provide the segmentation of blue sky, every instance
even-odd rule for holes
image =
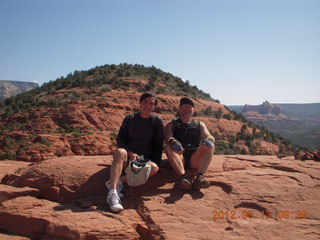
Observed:
[[[320,102],[320,1],[316,0],[161,0],[87,0],[0,0],[0,80],[36,81],[41,83],[58,78],[76,70],[86,70],[99,65],[125,63],[152,65],[181,78],[200,88],[225,105],[260,104],[266,100],[272,103],[309,103]]]

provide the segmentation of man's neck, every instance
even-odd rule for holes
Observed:
[[[189,116],[185,117],[181,117],[182,124],[183,123],[190,123],[191,121],[191,117],[187,117]]]
[[[152,115],[150,114],[144,114],[141,112],[140,111],[140,116],[145,119],[150,117]]]

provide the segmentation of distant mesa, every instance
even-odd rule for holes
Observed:
[[[40,86],[37,83],[20,81],[14,81],[4,80],[0,80],[0,101],[2,101],[9,97],[14,96],[20,93],[28,91],[38,87]]]
[[[265,115],[263,114],[273,114],[278,115],[283,113],[282,109],[281,109],[280,105],[271,104],[267,101],[266,101],[261,105],[254,106],[246,104],[243,108],[242,111],[242,113],[244,113],[252,111]]]

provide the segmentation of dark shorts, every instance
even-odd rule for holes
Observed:
[[[198,148],[194,148],[192,149],[185,149],[185,152],[184,150],[183,155],[185,163],[185,168],[188,169],[190,168],[190,160],[192,155],[197,149]]]

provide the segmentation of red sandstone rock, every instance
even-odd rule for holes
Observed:
[[[19,197],[14,199],[6,201],[2,205],[0,216],[0,228],[4,230],[29,236],[34,238],[41,239],[45,237],[49,239],[66,239],[70,240],[87,239],[139,239],[139,235],[135,229],[140,221],[133,222],[140,219],[136,213],[130,209],[118,215],[111,214],[105,211],[90,211],[84,210],[77,206],[72,204],[66,205],[61,205],[50,201],[37,199],[32,197]]]
[[[39,194],[39,190],[37,189],[28,187],[18,188],[7,185],[0,184],[0,203],[5,201],[11,199],[22,196],[30,196],[37,197]]]
[[[141,93],[131,89],[126,92],[119,90],[113,90],[103,93],[103,97],[92,94],[92,96],[84,95],[90,98],[86,101],[78,100],[71,102],[65,106],[54,108],[41,108],[28,110],[23,113],[16,113],[0,119],[0,124],[6,126],[17,125],[15,130],[3,130],[3,136],[9,136],[13,139],[11,148],[12,148],[11,154],[16,154],[16,159],[22,161],[29,161],[36,162],[57,157],[77,155],[99,155],[112,154],[115,136],[125,115],[139,109],[139,98]],[[236,136],[240,131],[243,125],[241,121],[223,118],[203,117],[195,117],[206,123],[207,127],[213,132],[218,133],[221,137],[230,136]],[[170,96],[159,94],[159,103],[160,115],[165,123],[175,118],[175,114],[178,110],[180,97],[176,96]],[[216,102],[199,99],[194,99],[196,111],[200,112],[209,107],[214,111],[221,110],[222,114],[235,115],[225,108],[225,106]],[[65,95],[77,93],[82,95],[87,89],[75,89],[70,90],[63,89],[55,91],[50,95],[43,97],[46,102],[50,98],[57,98],[62,99]],[[261,145],[266,145],[256,149],[258,154],[277,154],[275,144],[264,144],[262,141]],[[4,146],[3,139],[0,135],[0,154],[4,154]],[[247,146],[237,143],[236,145],[247,150]],[[247,127],[246,132],[252,133],[252,127]]]
[[[310,153],[306,152],[298,152],[294,154],[294,158],[300,160],[312,160],[319,161],[320,159],[320,153],[319,151],[317,152]]]
[[[4,160],[2,161],[0,161],[0,181],[6,174],[10,174],[13,173],[18,169],[26,166],[30,164],[30,163],[20,161]]]
[[[227,156],[224,161],[217,161],[210,169],[207,176],[211,183],[211,187],[200,192],[183,193],[173,183],[167,184],[151,191],[144,197],[138,210],[143,218],[154,224],[154,228],[166,239],[318,239],[320,232],[320,214],[318,210],[320,194],[320,185],[319,178],[320,164],[312,161],[304,162],[288,160],[265,156]],[[270,210],[271,218],[262,213]],[[220,171],[222,165],[224,171]]]
[[[302,152],[295,152],[294,155],[294,159],[297,160],[301,160],[301,158],[303,154]]]
[[[320,158],[320,151],[316,152],[313,153],[313,158],[314,160],[318,160],[319,162]]]
[[[0,231],[0,239],[3,240],[31,240],[31,238],[20,236],[15,234],[1,233]]]
[[[311,161],[298,161],[289,156],[279,159],[275,156],[242,156],[215,156],[206,175],[212,187],[199,191],[184,192],[178,189],[174,181],[178,178],[169,168],[165,176],[157,175],[150,179],[146,185],[132,189],[127,186],[125,190],[126,197],[123,202],[125,210],[119,214],[111,214],[105,203],[104,181],[108,178],[108,168],[111,162],[111,156],[85,157],[71,157],[67,163],[67,158],[48,160],[20,170],[16,173],[21,179],[16,181],[24,185],[38,186],[42,197],[55,197],[66,202],[75,199],[73,203],[61,204],[51,201],[27,196],[17,197],[3,202],[0,213],[0,230],[35,238],[59,239],[140,239],[171,239],[294,239],[318,239],[320,234],[320,214],[319,210],[320,188],[320,162]],[[44,189],[49,186],[57,189],[56,195],[46,195]]]
[[[53,201],[60,202],[67,202],[88,195],[93,195],[106,194],[104,183],[107,180],[109,165],[111,161],[111,156],[94,156],[90,157],[64,157],[43,161],[21,169],[15,173],[7,175],[3,178],[2,183],[18,187],[31,187],[39,189],[40,193],[40,197]]]

